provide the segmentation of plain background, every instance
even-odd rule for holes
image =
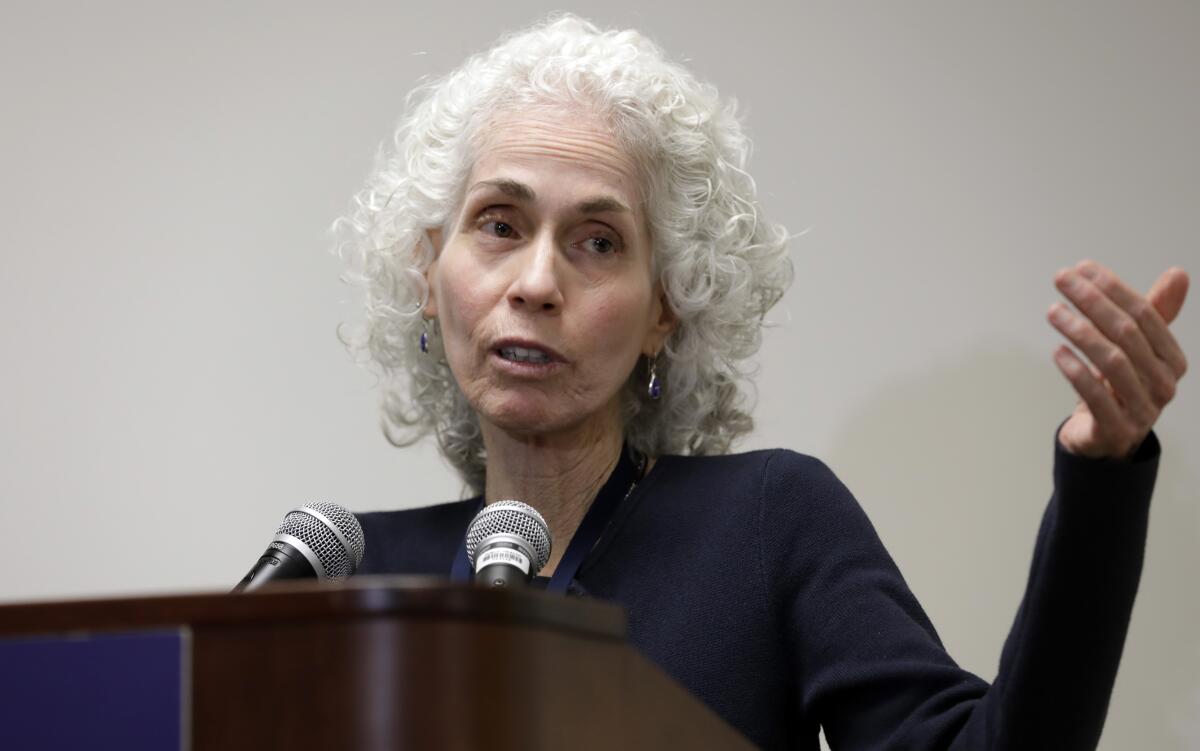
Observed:
[[[0,373],[0,601],[230,587],[261,551],[284,511],[307,500],[329,499],[361,511],[459,498],[461,485],[429,446],[395,450],[381,436],[373,378],[350,361],[334,327],[357,316],[353,292],[341,283],[327,227],[348,206],[413,86],[554,8],[540,3],[115,3],[7,3],[0,12],[0,206],[0,342],[4,357]],[[1017,3],[713,4],[617,1],[572,9],[605,25],[637,27],[741,103],[757,147],[752,166],[768,216],[805,235],[792,242],[797,281],[776,311],[760,359],[758,431],[739,448],[786,446],[825,459],[856,493],[956,659],[990,680],[1024,586],[1037,525],[1049,493],[1053,430],[1074,403],[1050,356],[1058,337],[1045,321],[1055,269],[1089,256],[1111,265],[1142,290],[1173,263],[1200,275],[1196,239],[1200,209],[1200,4]],[[1164,448],[1141,587],[1102,748],[1200,749],[1197,456],[1200,439],[1200,392],[1192,374],[1158,425]],[[1200,362],[1199,300],[1192,299],[1174,328],[1194,362]]]

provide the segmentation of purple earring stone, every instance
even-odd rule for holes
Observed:
[[[428,353],[428,332],[423,331],[420,335],[419,342],[420,351],[423,353]]]

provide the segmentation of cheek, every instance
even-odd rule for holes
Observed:
[[[648,309],[644,295],[627,293],[620,299],[610,299],[595,309],[588,323],[588,338],[593,337],[606,357],[615,358],[622,366],[635,360],[640,351]]]
[[[480,299],[483,295],[477,270],[473,269],[465,253],[460,252],[455,248],[447,248],[439,262],[437,291],[439,295],[439,315],[447,316],[456,320],[471,316],[471,312],[480,305]]]
[[[465,268],[452,257],[447,257],[440,267],[435,291],[438,297],[438,310],[439,324],[448,356],[453,356],[463,349],[471,334],[488,309],[488,294],[470,268]]]

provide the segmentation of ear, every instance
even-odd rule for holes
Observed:
[[[678,318],[671,307],[665,291],[660,281],[654,284],[654,299],[651,312],[651,324],[643,341],[642,352],[647,356],[657,355],[662,349],[666,341],[678,326],[679,322]]]
[[[442,230],[437,228],[427,230],[421,244],[426,246],[426,252],[432,252],[432,259],[427,266],[424,274],[427,286],[427,297],[422,310],[424,317],[431,319],[437,317],[437,308],[435,292],[435,281],[438,262],[440,258],[443,240]]]

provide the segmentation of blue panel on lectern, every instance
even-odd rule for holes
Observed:
[[[185,714],[185,670],[187,642],[185,631],[170,631],[0,640],[0,749],[35,749],[39,750],[118,749],[129,751],[183,749]]]

